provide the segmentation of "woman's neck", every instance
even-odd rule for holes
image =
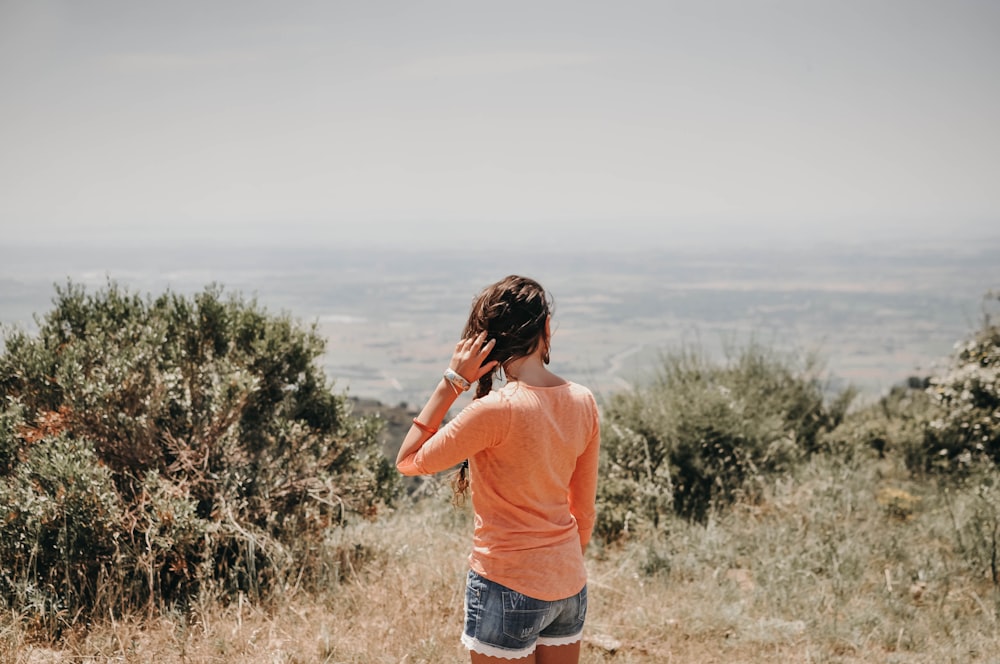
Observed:
[[[539,350],[532,354],[508,363],[504,368],[508,381],[514,381],[531,386],[540,387],[549,387],[564,384],[566,381],[549,370],[542,359],[542,352]]]

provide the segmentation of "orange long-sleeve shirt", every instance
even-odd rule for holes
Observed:
[[[547,601],[562,599],[580,592],[587,579],[581,548],[589,542],[594,524],[600,429],[597,405],[589,388],[570,382],[552,387],[538,387],[512,382],[471,403],[413,453],[398,462],[399,471],[408,475],[431,474],[448,469],[468,458],[470,462],[470,483],[475,522],[470,565],[478,574],[528,596]]]

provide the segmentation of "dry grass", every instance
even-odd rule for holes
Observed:
[[[1000,595],[988,579],[973,575],[957,556],[948,531],[955,515],[926,487],[914,487],[891,468],[849,469],[835,465],[814,465],[797,478],[774,483],[763,502],[724,514],[702,526],[676,522],[659,539],[643,538],[590,552],[591,604],[582,662],[649,663],[891,663],[998,662]],[[332,532],[327,545],[346,572],[344,581],[315,593],[291,589],[262,606],[239,601],[227,607],[208,601],[187,611],[146,619],[109,617],[101,624],[70,632],[57,644],[30,643],[25,625],[13,615],[0,621],[0,660],[19,663],[65,662],[440,663],[469,661],[460,644],[462,592],[470,527],[468,513],[453,510],[441,495],[380,519]]]

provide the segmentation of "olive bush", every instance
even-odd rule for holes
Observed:
[[[145,298],[111,283],[93,294],[71,283],[56,288],[52,311],[37,319],[38,332],[9,331],[0,361],[0,505],[0,601],[13,608],[62,622],[96,611],[182,603],[207,586],[220,593],[265,594],[286,572],[302,576],[326,531],[354,515],[371,516],[396,493],[395,473],[379,449],[377,420],[352,416],[347,398],[336,394],[316,362],[325,347],[317,332],[214,285],[191,297],[170,293]]]
[[[925,429],[938,411],[937,405],[926,389],[929,379],[914,376],[893,387],[876,401],[849,413],[837,427],[823,435],[821,448],[845,461],[857,460],[863,461],[893,457],[902,459],[909,468],[921,464],[925,457],[924,444]]]
[[[932,377],[928,390],[938,406],[938,415],[929,421],[926,432],[923,458],[919,460],[925,468],[935,467],[955,470],[969,466],[974,459],[986,459],[995,463],[1000,462],[1000,327],[985,315],[982,326],[967,339],[957,345],[950,367],[943,375]]]
[[[605,409],[602,436],[601,481],[599,485],[598,534],[610,540],[637,529],[662,528],[668,515],[676,514],[686,518],[704,519],[711,507],[754,494],[758,485],[767,475],[784,472],[819,447],[820,434],[839,424],[854,393],[847,391],[828,405],[814,357],[800,363],[756,345],[749,345],[724,363],[713,363],[697,352],[687,351],[666,355],[655,379],[648,386],[612,396]]]

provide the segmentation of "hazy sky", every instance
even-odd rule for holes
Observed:
[[[2,237],[19,241],[51,237],[107,243],[210,240],[382,242],[395,237],[419,246],[516,245],[520,242],[611,246],[676,241],[690,237],[738,242],[749,236],[775,241],[990,231],[1000,227],[1000,2],[890,0],[500,1],[214,1],[0,0],[0,226]]]

